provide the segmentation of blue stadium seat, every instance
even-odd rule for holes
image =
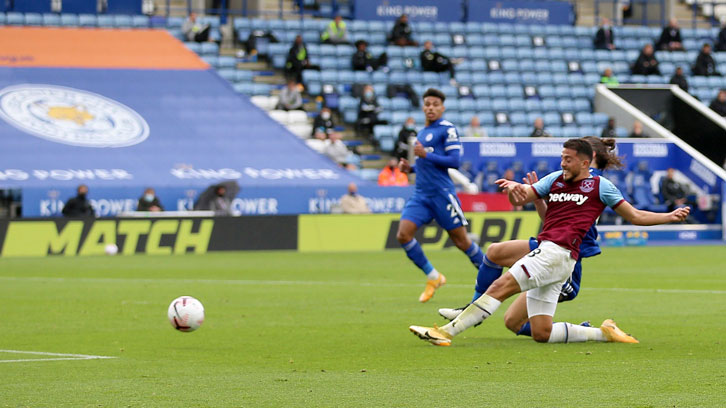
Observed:
[[[184,45],[190,50],[198,54],[201,54],[201,51],[202,47],[200,43],[192,42],[185,42]]]
[[[79,17],[75,14],[65,13],[60,15],[60,25],[63,26],[73,27],[79,25]]]
[[[522,138],[525,137],[529,137],[533,129],[529,126],[523,125],[516,125],[518,126],[513,126],[511,129],[512,133],[512,137],[518,137]],[[521,178],[517,178],[515,175],[515,179],[517,179],[521,180]]]
[[[25,19],[23,13],[15,12],[9,12],[5,14],[6,19],[5,23],[9,25],[21,25],[25,24]]]
[[[99,15],[97,16],[96,17],[96,23],[98,27],[105,28],[113,28],[114,26],[114,17],[110,15]]]
[[[516,125],[524,126],[528,124],[527,116],[524,113],[520,112],[513,112],[510,116],[510,121],[513,125],[518,126]]]
[[[231,56],[219,56],[217,60],[217,67],[220,68],[235,68],[237,63],[236,62],[236,58]]]
[[[476,110],[481,112],[482,111],[488,111],[492,110],[492,104],[490,99],[486,98],[476,99]]]
[[[125,15],[116,15],[112,17],[114,18],[112,23],[113,27],[120,28],[127,28],[132,27],[132,20],[131,16]]]
[[[35,13],[29,12],[31,13],[25,13],[24,18],[24,25],[31,26],[39,26],[43,25],[43,18],[41,14],[39,13]]]
[[[236,82],[236,71],[233,69],[221,69],[217,71],[217,72],[221,77],[230,82]]]
[[[44,13],[42,16],[42,25],[45,26],[61,26],[61,18],[59,14],[48,13]],[[27,14],[26,16],[26,23],[27,21]]]
[[[547,128],[551,128],[554,126],[559,126],[561,123],[561,118],[559,114],[555,112],[546,112],[543,118],[545,125]]]
[[[150,25],[150,20],[149,16],[141,15],[134,15],[136,16],[132,16],[132,27],[138,28],[142,28],[149,27]]]
[[[597,112],[592,114],[593,124],[595,126],[605,126],[607,123],[609,119],[608,115],[604,113]]]
[[[218,55],[219,53],[219,47],[216,43],[212,42],[203,42],[205,43],[201,43],[201,55]]]

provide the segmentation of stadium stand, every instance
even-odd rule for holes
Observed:
[[[354,52],[353,45],[321,45],[319,35],[329,20],[288,20],[235,18],[232,23],[237,39],[246,40],[254,29],[269,34],[268,40],[256,43],[257,58],[267,62],[276,70],[281,70],[294,36],[303,33],[312,64],[321,66],[321,71],[305,70],[303,80],[309,100],[321,96],[324,88],[332,88],[339,98],[337,107],[341,118],[349,127],[355,122],[359,99],[352,94],[355,84],[373,84],[384,112],[379,116],[390,124],[374,127],[374,136],[377,146],[386,153],[394,151],[396,134],[409,115],[420,125],[424,122],[423,114],[401,95],[386,96],[388,85],[409,84],[419,96],[430,86],[440,87],[447,95],[447,118],[462,128],[476,115],[490,137],[529,137],[535,117],[543,117],[546,131],[556,137],[577,137],[600,134],[608,119],[606,115],[593,111],[594,85],[598,83],[605,68],[611,68],[620,83],[668,84],[676,67],[682,67],[691,86],[690,93],[706,102],[714,98],[718,88],[726,87],[726,77],[699,77],[691,75],[691,65],[695,60],[699,43],[716,41],[719,29],[681,29],[688,52],[656,51],[662,75],[645,77],[630,74],[630,67],[644,44],[654,42],[660,33],[659,27],[614,27],[617,51],[593,50],[592,42],[596,27],[568,26],[514,26],[507,24],[475,23],[436,23],[434,32],[429,24],[411,23],[418,42],[433,38],[439,52],[463,60],[456,68],[456,87],[450,83],[448,73],[422,72],[419,63],[420,47],[387,46],[385,33],[389,32],[392,23],[376,21],[352,21],[347,25],[351,40],[366,39],[372,54],[388,53],[390,72],[351,71],[350,58]],[[274,111],[280,84],[259,81],[259,77],[275,73],[263,64],[260,69],[249,69],[244,66],[246,59],[220,52],[221,24],[218,16],[199,17],[212,26],[211,43],[185,43],[186,47],[197,54],[231,84],[234,91],[251,97],[251,101],[300,138],[311,137],[310,117],[306,113]],[[0,14],[0,23],[11,26],[91,27],[112,28],[163,28],[180,41],[184,40],[180,29],[183,17],[151,18],[144,16],[123,16],[17,13]],[[505,172],[500,163],[478,163],[473,176],[485,192],[493,189],[489,179]],[[642,208],[658,206],[654,191],[645,189],[647,182],[627,187]],[[365,178],[374,179],[378,170],[362,169],[358,174]],[[726,65],[726,52],[713,52],[717,64]],[[464,45],[454,45],[452,38],[463,34]],[[638,173],[632,170],[621,177],[633,181]],[[538,163],[518,163],[522,168],[535,169]],[[627,137],[628,130],[619,127],[616,132],[619,137]],[[319,15],[331,14],[322,4]],[[349,146],[361,145],[361,141],[351,140]],[[375,155],[364,155],[362,159],[377,159]]]

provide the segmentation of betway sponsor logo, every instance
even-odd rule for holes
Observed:
[[[633,155],[636,157],[668,157],[668,147],[666,144],[654,143],[645,143],[641,144],[633,144]]]
[[[279,180],[282,179],[308,179],[312,180],[329,179],[339,179],[339,175],[334,170],[328,169],[275,169],[269,168],[259,169],[246,167],[241,171],[234,169],[227,168],[217,169],[195,169],[183,168],[171,170],[171,174],[180,179],[199,179],[222,180],[230,180],[239,179],[246,177],[253,179]]]
[[[575,202],[579,206],[585,203],[588,198],[587,196],[581,194],[563,193],[558,193],[554,194],[550,194],[549,202]]]
[[[512,157],[516,156],[516,147],[514,143],[480,143],[480,156],[485,157],[485,156],[504,157]]]

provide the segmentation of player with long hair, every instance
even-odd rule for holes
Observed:
[[[564,322],[553,323],[553,319],[563,285],[571,274],[579,255],[580,244],[592,225],[608,206],[633,225],[655,225],[683,221],[689,215],[689,208],[680,208],[668,213],[656,213],[637,209],[624,200],[619,190],[607,178],[591,175],[589,170],[594,151],[588,141],[581,139],[570,139],[564,143],[561,158],[561,170],[549,174],[532,185],[523,184],[503,179],[497,180],[497,184],[506,191],[512,205],[523,205],[545,197],[548,204],[543,228],[537,238],[539,246],[513,264],[506,273],[494,281],[479,298],[475,300],[448,324],[440,328],[436,327],[410,326],[409,330],[422,339],[439,346],[450,346],[452,338],[470,327],[477,325],[497,311],[503,301],[516,294],[527,292],[524,300],[533,338],[536,342],[562,343],[592,341],[603,341],[637,343],[636,339],[626,334],[610,319],[605,320],[599,328],[579,326]]]
[[[503,267],[510,267],[520,258],[536,248],[538,244],[535,237],[528,240],[512,240],[492,244],[488,247],[484,260],[477,276],[474,296],[472,301],[477,299],[502,273]],[[582,272],[582,259],[598,255],[602,252],[597,242],[598,232],[594,222],[586,234],[580,246],[580,255],[570,276],[562,287],[558,302],[571,301],[579,294]],[[593,158],[589,173],[599,177],[605,170],[622,167],[623,163],[615,153],[616,140],[611,138],[602,139],[592,136],[582,138],[589,142],[593,150]],[[531,335],[531,330],[527,316],[525,295],[521,294],[507,310],[505,314],[505,326],[518,335]],[[458,308],[442,308],[438,310],[440,315],[449,320],[453,320],[464,310],[465,306]],[[544,220],[547,206],[543,199],[538,199],[534,203],[540,217]],[[530,172],[524,181],[531,185],[539,180],[535,172]]]

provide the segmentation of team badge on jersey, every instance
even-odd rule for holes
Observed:
[[[23,84],[0,89],[0,118],[22,131],[47,140],[68,145],[88,147],[123,147],[137,144],[145,140],[149,135],[149,127],[145,119],[132,109],[118,102],[97,94],[86,91],[65,87],[49,85]]]
[[[430,133],[425,136],[425,141],[430,142],[433,138],[433,134],[431,133]]]
[[[586,179],[581,182],[580,190],[586,193],[593,191],[595,186],[595,180],[593,179]]]

